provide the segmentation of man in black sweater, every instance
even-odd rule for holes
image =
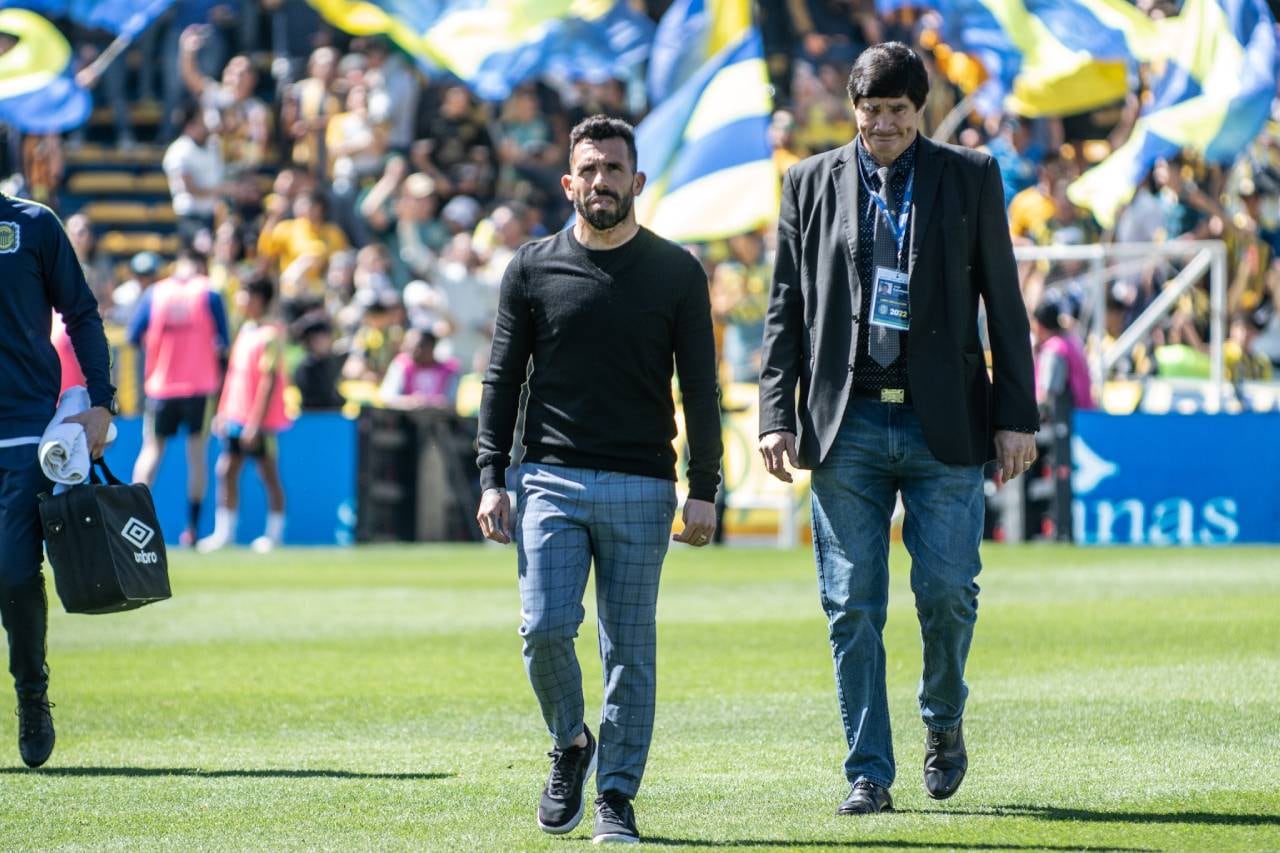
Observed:
[[[570,172],[561,182],[578,215],[573,228],[520,248],[504,275],[490,365],[484,382],[478,442],[483,493],[477,519],[486,538],[502,543],[517,541],[526,668],[554,743],[551,772],[538,809],[539,827],[558,835],[575,829],[585,809],[583,791],[597,763],[597,741],[584,724],[581,674],[574,649],[590,562],[594,560],[605,690],[599,736],[595,842],[639,840],[631,805],[644,771],[654,720],[657,590],[675,509],[675,408],[670,387],[674,368],[679,374],[689,446],[689,497],[683,510],[684,531],[670,538],[698,547],[710,542],[716,526],[714,500],[722,448],[710,305],[705,273],[693,256],[637,224],[632,202],[643,187],[631,126],[620,120],[595,115],[575,126],[570,138]],[[505,481],[520,395],[527,376],[528,393],[514,525]]]
[[[66,421],[82,424],[92,457],[100,457],[115,408],[115,388],[110,384],[108,347],[96,302],[61,223],[51,210],[36,203],[0,195],[0,326],[0,613],[9,643],[10,665],[18,697],[20,755],[27,766],[38,767],[47,760],[54,746],[54,731],[47,697],[48,673],[46,654],[47,599],[41,570],[43,535],[38,509],[38,493],[52,489],[37,460],[40,437],[54,414],[59,396],[61,370],[58,355],[50,340],[52,309],[61,313],[87,386],[92,408]]]

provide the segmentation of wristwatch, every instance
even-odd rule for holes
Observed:
[[[101,407],[107,409],[112,416],[119,416],[119,406],[116,396],[113,394],[106,402],[97,404],[95,407]]]

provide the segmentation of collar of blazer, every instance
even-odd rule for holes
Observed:
[[[920,247],[920,235],[927,233],[942,168],[942,147],[919,133],[916,155],[914,197],[912,203],[910,245],[908,260],[908,275],[914,271]],[[840,148],[832,167],[831,172],[840,206],[849,249],[851,267],[856,270],[857,244],[857,177],[846,174],[846,166],[856,161],[855,140]]]

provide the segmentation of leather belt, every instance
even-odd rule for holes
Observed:
[[[883,403],[898,404],[906,404],[910,402],[910,396],[906,388],[884,388],[878,389],[856,388],[853,392],[856,397],[875,400]]]

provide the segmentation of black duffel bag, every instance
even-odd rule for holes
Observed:
[[[171,597],[165,546],[149,489],[143,484],[126,485],[112,474],[102,459],[92,462],[89,483],[74,486],[58,495],[42,496],[40,512],[49,561],[52,566],[57,592],[67,613],[105,614],[132,609]]]

